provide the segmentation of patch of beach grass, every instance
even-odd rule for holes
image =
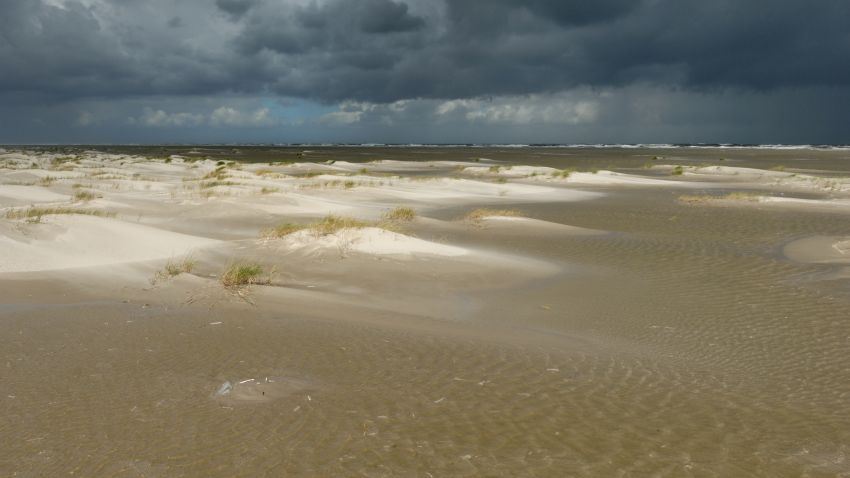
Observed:
[[[80,189],[76,190],[73,196],[74,201],[81,202],[87,202],[96,199],[100,196],[93,192],[85,190]]]
[[[217,167],[212,171],[201,177],[202,180],[209,179],[214,179],[220,181],[228,177],[227,166],[220,160]]]
[[[521,212],[515,209],[499,209],[479,208],[471,211],[466,214],[463,219],[468,222],[473,224],[480,225],[483,220],[488,217],[517,217],[521,216]]]
[[[372,221],[366,221],[354,218],[334,215],[328,215],[320,221],[313,223],[309,228],[318,235],[327,235],[334,234],[343,229],[359,229],[367,227],[378,227],[379,223]]]
[[[30,222],[40,223],[43,216],[54,215],[83,215],[103,217],[115,217],[114,213],[100,210],[60,207],[44,208],[33,207],[24,209],[13,209],[6,212],[4,216],[6,219],[17,220],[24,219]]]
[[[163,268],[155,273],[154,277],[151,279],[151,283],[155,285],[160,282],[166,280],[184,273],[191,273],[197,262],[190,256],[188,255],[179,260],[169,259]]]
[[[391,231],[398,231],[397,221],[368,221],[349,217],[333,215],[331,214],[316,222],[304,224],[286,223],[282,223],[263,231],[262,235],[267,238],[280,238],[299,231],[307,230],[317,236],[323,236],[335,234],[341,230],[346,229],[360,229],[370,227],[380,228]]]
[[[208,189],[220,186],[233,186],[238,184],[232,181],[214,180],[212,181],[201,182],[198,187],[201,189]]]
[[[673,176],[678,176],[683,175],[684,171],[684,170],[683,166],[679,165],[678,165],[673,168],[673,169],[670,174]]]
[[[280,238],[301,230],[309,228],[309,224],[281,223],[271,228],[264,230],[262,234],[264,237],[271,238]]]
[[[407,207],[397,207],[385,213],[384,218],[389,221],[409,222],[414,220],[416,216],[416,212],[413,208]]]
[[[257,176],[271,178],[276,179],[285,178],[287,175],[268,169],[260,169],[253,172]]]
[[[757,202],[762,195],[754,192],[748,192],[738,191],[729,193],[722,197],[724,199],[731,200],[744,201]]]
[[[708,194],[694,195],[682,195],[678,196],[677,201],[686,204],[705,204],[711,202],[722,201],[726,200],[731,201],[737,201],[758,202],[762,196],[761,194],[750,192],[737,191],[721,195],[712,195]]]
[[[237,288],[250,285],[262,285],[271,283],[270,277],[262,278],[263,268],[260,264],[246,262],[236,262],[228,264],[220,279],[223,286],[227,288]]]
[[[566,168],[568,169],[564,169],[557,171],[552,172],[551,175],[554,178],[558,178],[565,179],[570,177],[570,175],[575,171],[572,169]]]
[[[704,194],[702,195],[681,195],[677,197],[677,201],[681,203],[688,204],[701,204],[706,202],[712,200],[716,199],[716,196]]]

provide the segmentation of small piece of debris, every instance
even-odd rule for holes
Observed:
[[[216,393],[217,396],[222,396],[230,393],[232,389],[232,385],[229,381],[225,381],[219,388]]]
[[[217,321],[219,322],[212,322],[208,324],[210,325],[219,325],[223,323],[224,322]]]
[[[443,397],[439,399],[434,401],[433,403],[437,404],[440,403],[445,400],[445,397]]]

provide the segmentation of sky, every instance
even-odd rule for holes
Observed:
[[[831,0],[157,0],[0,0],[0,143],[699,143],[850,144],[850,0]]]

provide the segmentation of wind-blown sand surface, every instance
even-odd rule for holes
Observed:
[[[0,432],[0,476],[840,476],[850,473],[848,338],[850,169],[842,151],[711,149],[618,150],[562,148],[104,148],[7,149],[0,153]],[[242,284],[228,282],[239,265],[255,272]]]

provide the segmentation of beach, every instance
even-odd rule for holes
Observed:
[[[276,147],[10,147],[0,150],[0,359],[4,390],[0,397],[0,476],[15,476],[593,476],[842,476],[850,474],[850,372],[845,361],[850,338],[850,151],[841,148],[649,147],[410,147],[300,146]]]

